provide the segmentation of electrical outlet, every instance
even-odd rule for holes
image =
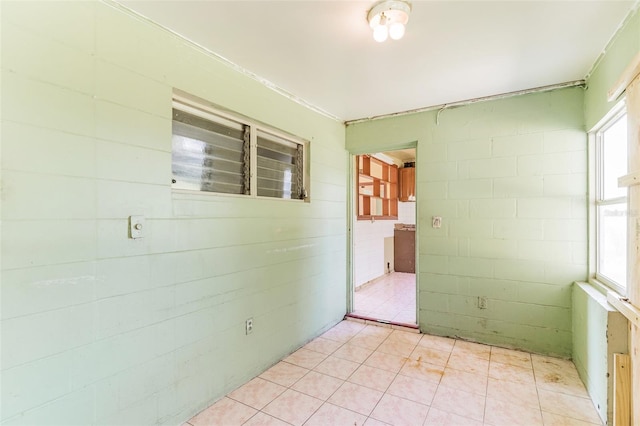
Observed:
[[[253,318],[250,318],[246,320],[245,325],[246,334],[248,335],[248,334],[252,333],[253,329]]]
[[[478,297],[478,302],[477,302],[479,310],[480,309],[487,309],[487,298],[485,297]]]

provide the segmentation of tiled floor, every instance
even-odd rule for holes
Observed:
[[[354,292],[354,314],[366,317],[399,323],[416,324],[416,283],[415,274],[394,272],[386,275],[375,281]]]
[[[580,425],[601,424],[572,363],[569,361],[446,338],[407,332],[349,321],[344,321],[191,419],[187,424],[195,426],[214,425],[318,425],[322,426],[433,425],[528,425]]]

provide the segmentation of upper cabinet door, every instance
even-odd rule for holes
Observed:
[[[400,191],[399,200],[404,202],[409,201],[415,201],[415,168],[411,167],[406,167],[399,170],[400,174]]]

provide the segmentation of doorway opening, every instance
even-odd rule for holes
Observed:
[[[417,328],[416,235],[416,198],[415,169],[416,148],[406,149],[354,156],[352,231],[351,239],[352,275],[352,303],[350,317],[408,327]]]

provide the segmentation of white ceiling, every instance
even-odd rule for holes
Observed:
[[[637,1],[539,1],[504,0],[500,1],[414,1],[405,37],[401,41],[374,42],[365,16],[375,1],[330,1],[324,0],[244,1],[123,0],[120,3],[238,65],[298,98],[342,120],[353,120],[578,80],[585,77],[619,26]]]

